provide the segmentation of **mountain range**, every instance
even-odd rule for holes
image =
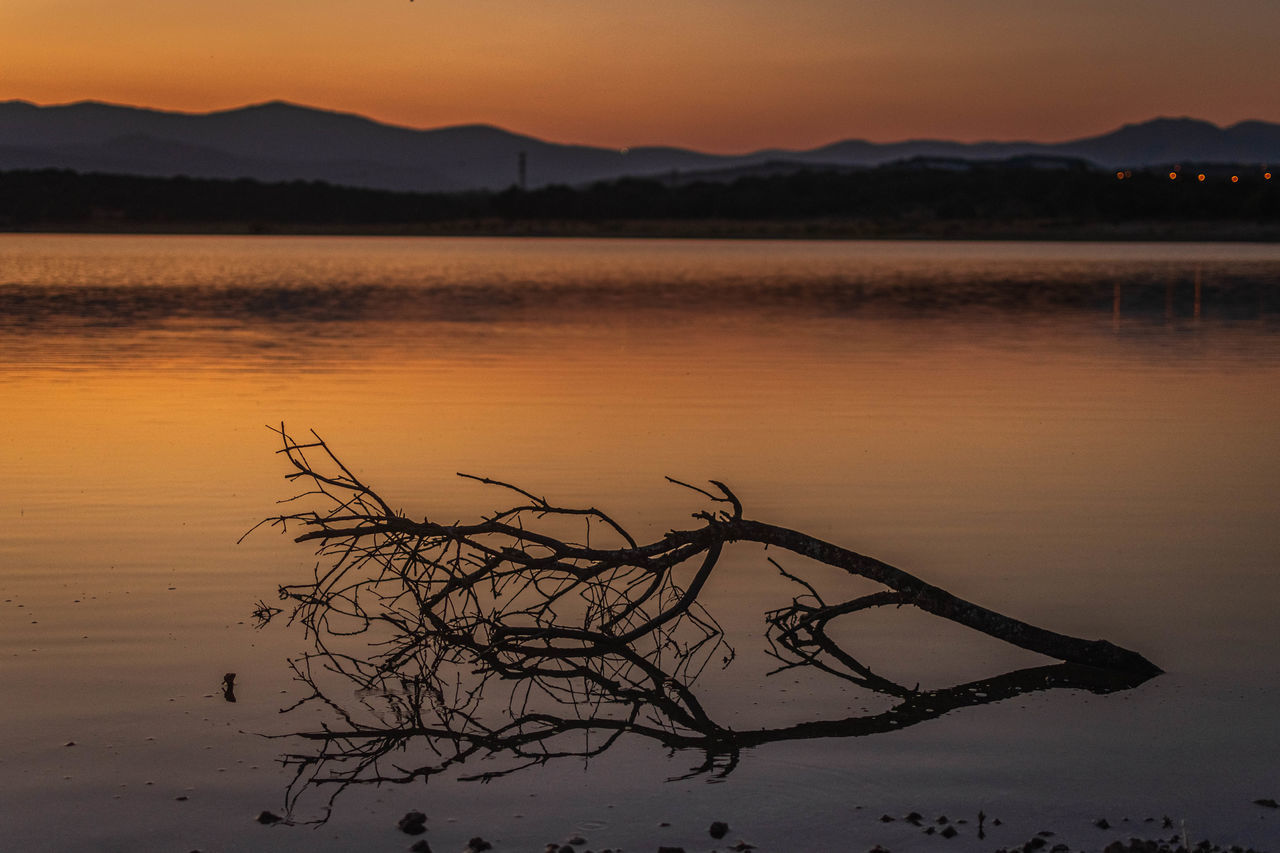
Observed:
[[[318,180],[340,185],[419,192],[449,192],[503,189],[518,183],[523,159],[527,187],[586,183],[629,176],[666,178],[683,173],[713,179],[761,168],[774,170],[807,167],[857,168],[916,158],[995,160],[1032,156],[1077,158],[1103,168],[1137,168],[1180,163],[1280,163],[1280,124],[1249,120],[1225,128],[1192,118],[1161,118],[1125,126],[1103,135],[1055,143],[1021,141],[964,143],[944,140],[915,140],[891,143],[848,140],[808,150],[767,149],[736,156],[657,146],[616,149],[548,142],[488,125],[467,125],[421,130],[381,123],[364,117],[276,101],[211,113],[179,113],[94,102],[44,106],[16,100],[0,103],[0,170],[55,168],[132,175],[256,179],[262,181]]]

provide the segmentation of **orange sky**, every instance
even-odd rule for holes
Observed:
[[[1280,121],[1280,4],[1270,0],[1059,0],[1053,4],[1015,0],[656,0],[625,4],[612,0],[217,0],[3,0],[0,4],[0,96],[46,104],[88,99],[198,112],[280,98],[420,128],[483,121],[555,141],[621,146],[659,143],[732,153],[772,146],[805,148],[844,138],[1066,139],[1091,135],[1159,115],[1189,115],[1225,124],[1249,118]]]

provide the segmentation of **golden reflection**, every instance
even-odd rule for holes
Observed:
[[[293,640],[236,624],[281,581],[306,579],[314,566],[282,536],[235,541],[282,497],[269,423],[311,424],[350,453],[360,475],[415,517],[451,511],[464,519],[493,508],[485,490],[453,476],[464,469],[522,483],[566,503],[596,502],[649,537],[683,525],[699,504],[679,505],[663,475],[725,481],[762,516],[929,572],[957,594],[1083,636],[1110,636],[1213,684],[1244,683],[1274,647],[1278,515],[1280,384],[1273,248],[1262,246],[756,244],[362,241],[76,240],[40,238],[59,288],[102,312],[93,323],[52,312],[53,298],[21,320],[0,311],[0,463],[8,486],[0,495],[0,578],[14,630],[0,633],[4,682],[32,685],[5,718],[36,768],[53,753],[101,775],[101,791],[155,777],[127,758],[84,766],[84,749],[48,749],[73,737],[83,744],[120,724],[151,729],[173,744],[192,740],[191,720],[236,713],[231,732],[279,727],[276,698],[287,682],[268,665],[297,650]],[[931,691],[1029,664],[957,637],[925,645],[926,627],[897,612],[835,638],[875,661],[906,661],[884,676]],[[776,598],[777,573],[755,553],[730,561],[704,592],[728,631],[760,641],[759,612]],[[787,725],[815,708],[856,710],[838,690],[767,705],[716,671],[713,714],[731,727]],[[471,280],[515,282],[474,297],[458,287],[387,321],[385,305],[403,282],[455,276],[479,268]],[[309,282],[305,300],[268,287],[263,310],[240,315],[217,276],[247,275],[251,292],[282,268]],[[161,293],[126,315],[114,289],[136,277]],[[226,759],[203,765],[188,747],[169,764],[174,779],[214,772]],[[556,302],[555,275],[615,282]],[[736,283],[763,269],[785,286],[741,299]],[[718,271],[716,300],[690,300],[708,266]],[[350,289],[368,295],[358,316],[332,319]],[[649,308],[623,298],[634,282],[670,285],[645,290]],[[1115,270],[1124,271],[1120,322],[1112,324]],[[1240,741],[1253,742],[1274,716],[1257,713]],[[984,730],[948,755],[970,755],[990,740]],[[636,260],[645,247],[676,261],[664,266]],[[214,688],[234,671],[236,704]],[[10,275],[35,278],[36,261],[23,260]],[[173,298],[198,292],[201,313]],[[878,302],[857,295],[879,288],[893,296]],[[581,264],[554,271],[565,254]],[[964,727],[964,714],[938,724]]]
[[[1210,321],[1220,296],[1207,266],[1183,302],[1171,302],[1166,279],[1150,289],[1108,283],[1088,311],[1005,313],[988,309],[878,315],[868,307],[815,313],[794,308],[744,309],[581,310],[530,307],[513,322],[462,319],[334,323],[265,321],[234,327],[216,318],[183,326],[67,329],[60,325],[0,333],[6,356],[0,374],[0,464],[22,488],[0,495],[9,565],[102,565],[106,557],[131,571],[252,572],[255,568],[223,551],[277,498],[276,471],[257,462],[270,442],[264,423],[312,423],[358,459],[369,479],[417,513],[445,506],[482,512],[481,497],[451,476],[458,470],[482,471],[587,501],[617,491],[616,507],[659,529],[673,524],[664,476],[724,479],[781,522],[822,523],[852,543],[871,530],[881,545],[921,550],[999,529],[1011,548],[1034,547],[999,522],[1004,513],[1064,512],[1063,531],[1076,521],[1115,530],[1097,533],[1100,546],[1122,537],[1123,524],[1110,524],[1138,507],[1178,529],[1193,529],[1183,498],[1202,490],[1201,473],[1255,495],[1280,454],[1258,448],[1277,416],[1275,395],[1255,393],[1259,383],[1274,382],[1275,342],[1266,325],[1264,292],[1227,331],[1206,321],[1195,336],[1152,334],[1143,317],[1163,328],[1175,308]],[[1127,500],[1111,508],[1074,499],[1096,491],[1098,482],[1112,484]],[[1167,458],[1205,459],[1205,472],[1167,466]],[[191,524],[198,522],[211,551],[190,549]],[[303,243],[322,259],[333,243]],[[998,569],[973,565],[977,577]]]
[[[0,496],[0,508],[24,530],[55,529],[65,517],[77,518],[76,532],[56,545],[69,563],[97,559],[104,537],[124,535],[121,516],[180,548],[192,517],[201,517],[219,542],[231,542],[276,495],[274,470],[253,462],[269,440],[261,425],[285,420],[317,424],[359,459],[370,479],[418,512],[446,505],[479,510],[478,495],[451,477],[456,470],[479,470],[555,491],[566,499],[596,499],[601,480],[622,485],[619,501],[656,526],[670,525],[663,475],[729,479],[756,503],[799,517],[833,512],[831,524],[887,526],[967,516],[974,505],[1029,508],[1098,479],[1110,483],[1140,473],[1144,498],[1167,513],[1183,493],[1179,471],[1157,462],[1166,455],[1181,457],[1205,412],[1241,426],[1275,421],[1274,396],[1238,392],[1257,383],[1246,373],[1177,380],[1178,394],[1169,397],[1164,370],[1121,342],[1095,353],[1088,324],[1021,335],[1015,327],[984,328],[980,349],[967,327],[839,320],[775,327],[766,323],[724,328],[562,330],[550,339],[537,329],[491,330],[513,348],[476,359],[473,348],[416,353],[416,337],[385,336],[378,356],[324,371],[152,368],[90,370],[5,379],[0,389],[7,403],[0,456],[13,479],[38,490]],[[1140,444],[1117,440],[1117,425],[1153,412],[1173,418],[1150,426]],[[1250,446],[1241,440],[1213,453],[1222,476],[1238,467],[1230,449]],[[1025,359],[1030,342],[1058,354],[1053,362]],[[1193,312],[1201,316],[1206,284],[1196,280]],[[1136,387],[1127,378],[1138,368],[1150,371],[1149,381]],[[554,345],[530,350],[529,334]],[[1062,419],[1067,410],[1095,414]]]

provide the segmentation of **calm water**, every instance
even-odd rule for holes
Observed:
[[[711,819],[764,850],[869,848],[978,850],[1017,844],[1047,827],[1073,847],[1100,847],[1168,814],[1194,838],[1280,849],[1280,817],[1252,800],[1280,796],[1280,428],[1280,247],[1188,245],[88,237],[0,235],[0,837],[6,850],[404,850],[395,821],[410,808],[426,811],[433,850],[454,851],[479,834],[503,850],[535,850],[579,832],[595,847],[708,849]],[[300,631],[278,623],[255,631],[249,613],[281,583],[306,580],[315,561],[306,548],[266,530],[235,541],[291,492],[269,423],[300,432],[315,428],[364,479],[412,514],[472,518],[494,507],[491,493],[452,476],[462,470],[511,480],[564,503],[597,504],[647,538],[686,524],[700,504],[662,478],[721,479],[735,488],[751,517],[799,528],[894,563],[970,599],[1062,632],[1107,639],[1143,652],[1169,672],[1135,690],[1106,696],[1060,690],[963,710],[890,735],[769,745],[750,752],[726,780],[677,780],[698,758],[628,741],[594,761],[554,763],[484,785],[451,781],[347,791],[323,828],[257,825],[259,810],[281,811],[289,774],[276,760],[299,743],[259,737],[307,729],[314,717],[277,713],[301,694],[285,663],[307,647]],[[703,595],[739,653],[734,664],[697,682],[707,707],[738,729],[851,715],[869,703],[812,675],[764,676],[761,614],[792,595],[757,548],[732,550]],[[879,671],[936,688],[1040,662],[922,615],[895,611],[852,622],[840,637]],[[878,816],[912,811],[975,820],[979,808],[1004,823],[980,844],[969,826],[949,843]],[[223,701],[222,673],[237,672],[237,703]]]

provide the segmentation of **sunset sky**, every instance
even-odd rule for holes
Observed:
[[[222,0],[3,0],[0,4],[0,97],[49,104],[89,99],[183,111],[206,111],[282,99],[418,128],[481,122],[555,141],[612,146],[669,144],[727,153],[773,146],[809,148],[846,137],[886,141],[913,138],[1060,140],[1092,135],[1153,117],[1190,115],[1225,125],[1249,118],[1280,121],[1280,4],[1272,0],[1064,0],[1052,3],[1005,0],[649,0],[624,4],[613,0]]]

